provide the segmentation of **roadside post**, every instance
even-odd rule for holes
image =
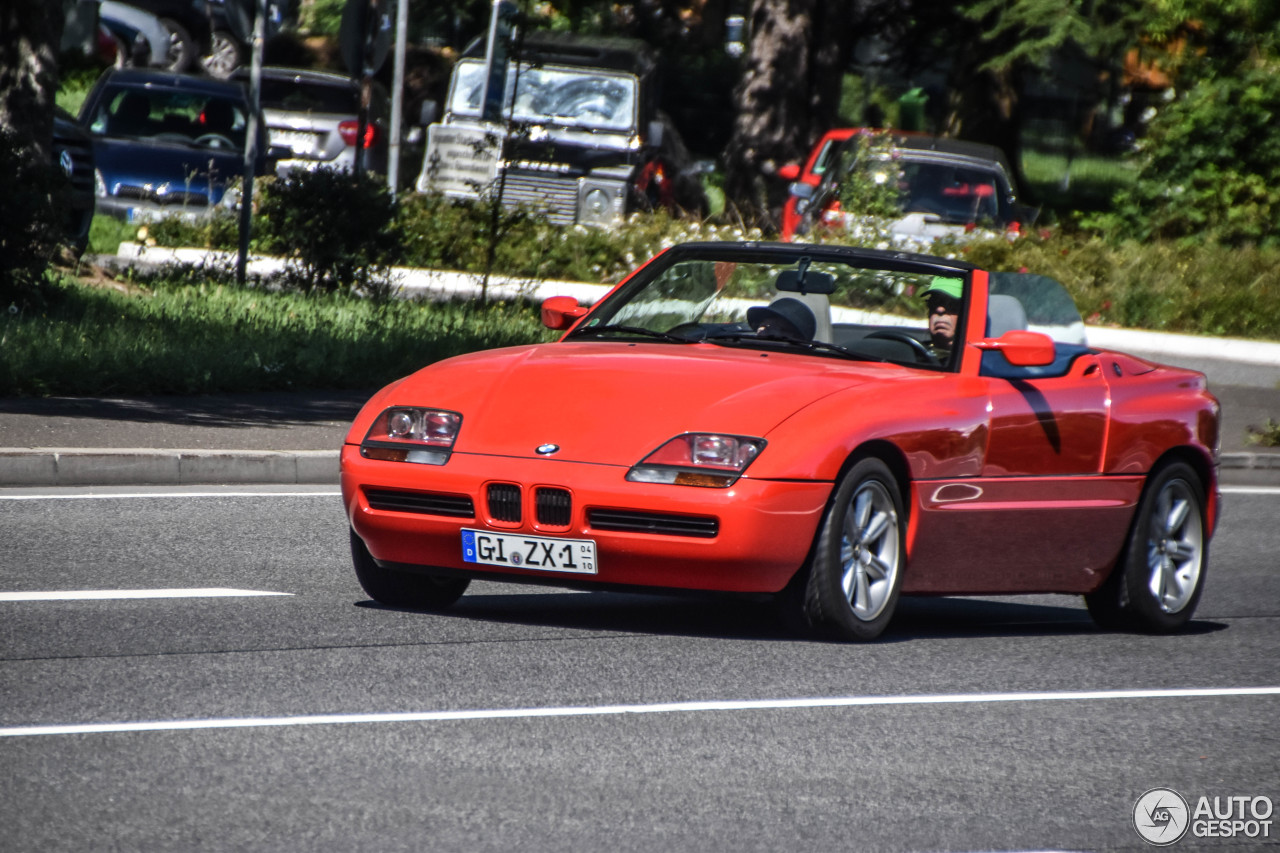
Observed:
[[[261,74],[266,28],[268,0],[260,0],[255,9],[252,37],[252,51],[249,98],[250,110],[247,123],[239,222],[239,240],[236,271],[238,284],[244,286],[246,279],[246,271],[252,221],[253,186],[259,152],[258,148],[260,91]]]

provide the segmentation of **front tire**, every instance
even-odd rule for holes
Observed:
[[[160,22],[168,31],[170,36],[168,53],[164,58],[163,69],[178,73],[184,72],[192,65],[196,55],[196,47],[193,39],[189,32],[182,24],[170,18],[159,18]]]
[[[819,530],[803,598],[803,613],[808,626],[820,635],[847,641],[873,640],[883,632],[895,612],[905,568],[905,516],[900,488],[888,467],[877,458],[866,458],[856,463],[841,480]]]
[[[1111,630],[1136,630],[1148,633],[1171,633],[1184,627],[1191,620],[1202,592],[1207,566],[1208,544],[1204,487],[1195,471],[1186,463],[1174,462],[1157,469],[1150,477],[1141,498],[1121,562],[1098,590],[1085,596],[1086,606],[1099,627]]]
[[[356,576],[364,591],[377,602],[392,607],[429,611],[442,611],[454,604],[463,594],[471,582],[467,579],[447,578],[413,574],[383,568],[376,563],[362,540],[351,530],[350,535],[351,550]]]

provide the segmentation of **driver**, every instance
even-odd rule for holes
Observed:
[[[812,310],[803,302],[795,298],[785,297],[776,300],[767,306],[756,306],[749,309],[746,316],[747,322],[757,334],[763,337],[777,337],[805,341],[812,340],[817,328],[816,318]]]
[[[964,283],[960,278],[934,277],[922,294],[926,301],[929,330],[931,341],[930,352],[937,357],[944,359],[950,355],[956,336]]]

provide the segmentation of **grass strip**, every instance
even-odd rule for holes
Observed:
[[[143,394],[188,394],[235,391],[373,388],[438,360],[474,350],[536,342],[548,338],[533,308],[523,303],[479,305],[458,303],[376,302],[345,295],[300,295],[222,285],[162,286],[126,294],[108,289],[65,283],[54,286],[45,310],[0,314],[0,396]]]

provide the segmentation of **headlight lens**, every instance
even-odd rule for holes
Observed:
[[[657,483],[720,488],[731,486],[766,446],[764,439],[723,434],[703,433],[687,433],[671,439],[648,456],[628,472],[627,480],[634,482]]]
[[[392,407],[382,412],[374,422],[361,445],[361,452],[364,457],[377,460],[442,465],[447,462],[461,425],[462,415],[452,411],[415,407]]]

